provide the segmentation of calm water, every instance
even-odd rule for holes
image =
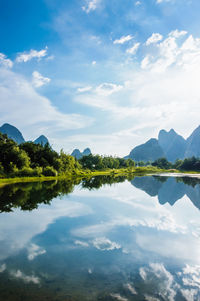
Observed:
[[[198,179],[155,177],[147,176],[127,180],[122,177],[116,180],[99,177],[82,183],[54,182],[9,185],[0,189],[0,300],[6,301],[47,300],[55,301],[114,300],[124,301],[131,300],[146,300],[150,301],[165,300],[200,300],[200,183]]]

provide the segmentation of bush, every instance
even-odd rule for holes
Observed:
[[[2,163],[0,161],[0,177],[3,177],[4,175],[4,169]]]
[[[44,168],[43,171],[43,175],[46,176],[57,176],[58,173],[57,172],[53,167],[49,166],[48,166]]]
[[[43,171],[42,167],[37,167],[33,169],[33,176],[39,177],[42,176]]]
[[[23,169],[17,171],[15,174],[15,176],[24,177],[30,177],[34,176],[34,170],[32,168],[28,167],[26,167],[22,168]]]

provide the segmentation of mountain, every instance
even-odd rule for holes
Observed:
[[[21,132],[14,126],[7,123],[4,123],[0,128],[0,132],[3,134],[7,134],[8,138],[9,138],[15,141],[16,143],[20,144],[25,142],[25,140]],[[48,139],[43,135],[39,136],[34,142],[35,144],[39,144],[44,145],[47,143],[49,143]]]
[[[153,138],[152,138],[145,143],[135,147],[126,158],[130,158],[136,161],[154,161],[159,158],[164,157],[165,155],[161,147],[158,143],[158,140]]]
[[[158,142],[165,154],[165,156],[169,162],[175,162],[177,158],[178,159],[182,159],[184,158],[187,144],[185,139],[181,136],[177,134],[174,130],[175,129],[172,129],[168,132],[162,129],[159,133],[158,138]]]
[[[185,153],[185,157],[188,158],[193,156],[198,157],[200,157],[200,126],[198,126],[192,133],[188,138],[186,142],[187,142],[187,147]]]
[[[71,155],[72,156],[79,160],[80,159],[84,156],[87,156],[91,154],[91,150],[88,148],[87,148],[81,153],[79,149],[74,149]]]
[[[44,146],[44,145],[49,144],[49,142],[47,138],[43,135],[39,136],[34,142],[36,144],[40,144]]]
[[[154,161],[159,158],[164,157],[169,161],[174,163],[178,159],[191,158],[192,156],[200,158],[200,126],[198,126],[186,140],[180,135],[176,133],[174,129],[167,131],[163,129],[159,132],[158,140],[153,138],[149,140],[144,144],[137,146],[132,150],[128,156],[124,157],[126,159],[130,158],[136,161]]]
[[[82,156],[87,156],[91,154],[91,152],[90,148],[87,148],[82,152]]]
[[[71,156],[75,157],[76,159],[80,159],[82,156],[82,154],[79,149],[74,149],[72,153],[71,152]]]
[[[7,123],[4,123],[6,124],[2,124],[4,125],[0,127],[0,132],[3,134],[7,134],[8,138],[12,139],[13,140],[19,144],[24,143],[25,141],[25,140],[21,132],[15,127]]]

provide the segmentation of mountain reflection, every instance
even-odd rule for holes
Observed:
[[[142,301],[146,300],[165,301],[191,301],[200,300],[200,260],[199,256],[200,244],[200,227],[199,212],[193,205],[199,208],[200,184],[199,179],[149,176],[130,179],[123,177],[110,177],[106,176],[74,181],[55,181],[8,185],[0,188],[0,210],[6,212],[0,215],[0,300],[13,301],[42,301],[46,300],[59,301],[112,301],[116,300],[127,301],[135,300]],[[184,199],[175,206],[165,206],[159,205],[167,203],[172,205],[185,194],[192,200],[193,204],[188,200]]]
[[[184,177],[175,178],[175,177],[148,176],[147,176],[145,177],[137,177],[131,180],[131,184],[137,188],[145,191],[148,195],[153,196],[158,196],[158,200],[160,204],[168,203],[172,206],[180,199],[185,195],[191,200],[195,207],[200,208],[200,180],[196,178]]]

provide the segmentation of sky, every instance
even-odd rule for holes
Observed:
[[[33,140],[42,134],[46,135],[55,150],[63,149],[67,153],[71,153],[74,148],[82,150],[89,146],[94,154],[125,156],[137,145],[145,142],[152,137],[156,138],[160,129],[169,130],[173,128],[186,139],[200,123],[200,22],[199,18],[200,0],[34,0],[0,0],[0,124],[9,123],[17,127],[23,134],[25,140]]]

